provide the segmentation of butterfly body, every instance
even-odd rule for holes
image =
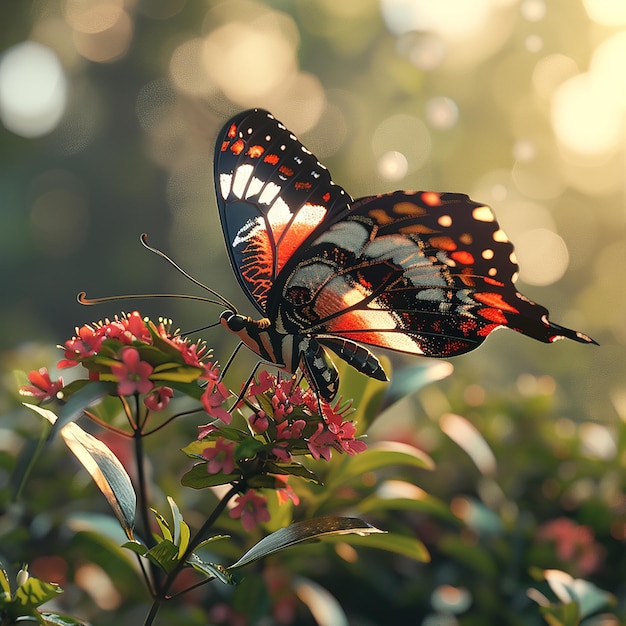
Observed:
[[[338,374],[325,350],[330,350],[365,374],[382,380],[386,378],[378,360],[365,346],[385,347],[399,352],[444,358],[474,350],[496,328],[506,326],[546,343],[565,337],[584,343],[596,343],[587,336],[549,322],[547,310],[519,293],[514,286],[518,270],[512,245],[499,226],[491,210],[462,194],[400,191],[354,200],[332,180],[329,173],[292,133],[266,111],[256,109],[239,114],[226,124],[218,137],[215,155],[215,180],[221,222],[231,263],[244,292],[262,315],[263,323],[233,313],[221,322],[262,358],[294,374],[299,368],[324,399],[332,399],[337,392]]]

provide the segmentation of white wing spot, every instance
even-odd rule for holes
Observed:
[[[472,216],[476,221],[487,222],[492,222],[496,220],[491,209],[487,206],[476,207],[472,212]]]
[[[232,181],[232,174],[220,174],[220,188],[221,194],[223,199],[227,199],[230,192]]]
[[[508,239],[506,235],[502,229],[497,229],[493,234],[493,240],[497,242],[508,242]]]
[[[443,227],[450,227],[452,224],[452,219],[450,215],[442,215],[437,220],[439,225]]]

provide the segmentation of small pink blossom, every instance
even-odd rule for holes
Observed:
[[[24,385],[19,388],[19,394],[36,398],[43,401],[53,398],[63,387],[63,380],[60,376],[57,381],[52,381],[48,372],[47,368],[44,367],[37,370],[32,371],[27,375],[31,385]]]
[[[210,434],[220,429],[213,423],[207,423],[209,424],[202,425],[198,427],[198,440],[204,439],[206,437]]]
[[[83,359],[94,355],[99,351],[105,338],[95,329],[88,325],[84,325],[76,330],[77,336],[65,342],[64,346],[65,350],[65,359],[60,360],[58,364],[58,368],[65,368],[75,366],[80,362],[76,359]]]
[[[316,432],[309,437],[307,442],[307,446],[314,459],[319,460],[320,457],[327,461],[331,460],[332,453],[331,448],[334,447],[335,441],[335,436],[321,423],[317,425]]]
[[[219,419],[226,424],[231,424],[232,416],[227,410],[222,407],[223,402],[227,399],[228,393],[223,385],[220,384],[224,389],[219,388],[221,387],[208,385],[204,393],[202,394],[201,399],[205,412],[212,417]]]
[[[127,345],[131,345],[135,340],[143,343],[152,344],[152,338],[149,329],[139,312],[135,311],[121,319],[117,319],[102,326],[101,331],[106,337],[115,339]]]
[[[295,420],[290,423],[286,421],[276,424],[277,438],[280,439],[301,439],[303,430],[307,423],[301,419],[299,420]]]
[[[111,373],[119,380],[118,389],[119,396],[128,396],[136,393],[145,394],[152,390],[154,383],[148,379],[154,368],[146,361],[141,361],[139,353],[134,347],[124,347],[120,352],[121,362],[111,366]]]
[[[230,395],[226,387],[220,379],[217,364],[206,363],[204,373],[199,377],[208,381],[204,392],[201,397],[201,401],[207,414],[220,420],[229,425],[233,417],[228,411],[221,406],[228,397]]]
[[[261,523],[270,521],[271,517],[267,505],[267,500],[264,496],[258,495],[254,490],[249,490],[244,494],[238,496],[235,502],[235,506],[229,511],[229,516],[234,519],[240,518],[244,529],[249,532],[253,530],[256,525]]]
[[[249,390],[249,395],[255,396],[260,395],[267,391],[275,386],[276,382],[276,377],[272,375],[268,372],[266,370],[262,370],[258,376],[258,383],[253,380],[250,385]]]
[[[284,441],[283,442],[279,442],[272,448],[272,452],[277,459],[283,462],[289,462],[292,457],[291,453],[287,450],[288,442]]]
[[[269,425],[269,420],[267,414],[263,410],[259,410],[248,418],[249,423],[254,433],[260,434],[266,431]]]
[[[275,477],[276,481],[276,487],[275,487],[279,505],[285,504],[287,501],[291,500],[296,507],[300,503],[300,499],[293,489],[288,483],[289,476],[278,475]],[[278,485],[283,485],[282,487]]]
[[[162,386],[155,389],[147,396],[144,399],[144,403],[147,408],[153,411],[161,411],[168,405],[170,400],[174,394],[173,390],[169,387]]]
[[[209,352],[204,344],[198,343],[190,343],[188,339],[177,334],[172,335],[163,323],[160,323],[156,330],[161,339],[173,348],[180,352],[184,362],[188,365],[203,368],[207,366],[212,367],[212,364],[204,364],[201,360],[204,356],[208,356]]]
[[[202,453],[203,457],[207,460],[207,472],[212,475],[220,473],[230,474],[233,472],[235,464],[234,459],[234,454],[235,444],[220,437],[215,443],[214,447],[205,448]]]

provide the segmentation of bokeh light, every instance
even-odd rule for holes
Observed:
[[[589,17],[594,21],[604,26],[618,26],[626,24],[626,4],[621,0],[583,0],[583,3]]]
[[[38,137],[51,132],[59,123],[65,111],[67,100],[67,80],[59,59],[51,49],[36,42],[26,41],[9,48],[0,58],[0,118],[7,129],[24,137]]]
[[[622,144],[624,127],[622,114],[596,90],[592,76],[586,72],[571,78],[557,88],[552,99],[551,121],[557,138],[562,146],[578,155],[595,157],[609,155]]]
[[[562,237],[547,228],[536,228],[522,233],[517,236],[515,241],[516,247],[516,254],[520,267],[520,279],[528,284],[540,286],[549,285],[559,280],[566,272],[569,262],[569,255],[567,247]]]
[[[415,171],[422,167],[428,158],[431,150],[431,140],[429,131],[423,121],[419,118],[404,114],[398,114],[383,120],[374,131],[371,144],[374,155],[379,159],[387,154],[399,153],[406,162],[406,173]]]

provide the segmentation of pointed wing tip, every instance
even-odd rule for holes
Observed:
[[[553,342],[566,338],[581,343],[596,345],[600,345],[599,343],[584,333],[566,328],[550,322],[550,328],[557,331],[555,334],[550,337],[550,341]]]

